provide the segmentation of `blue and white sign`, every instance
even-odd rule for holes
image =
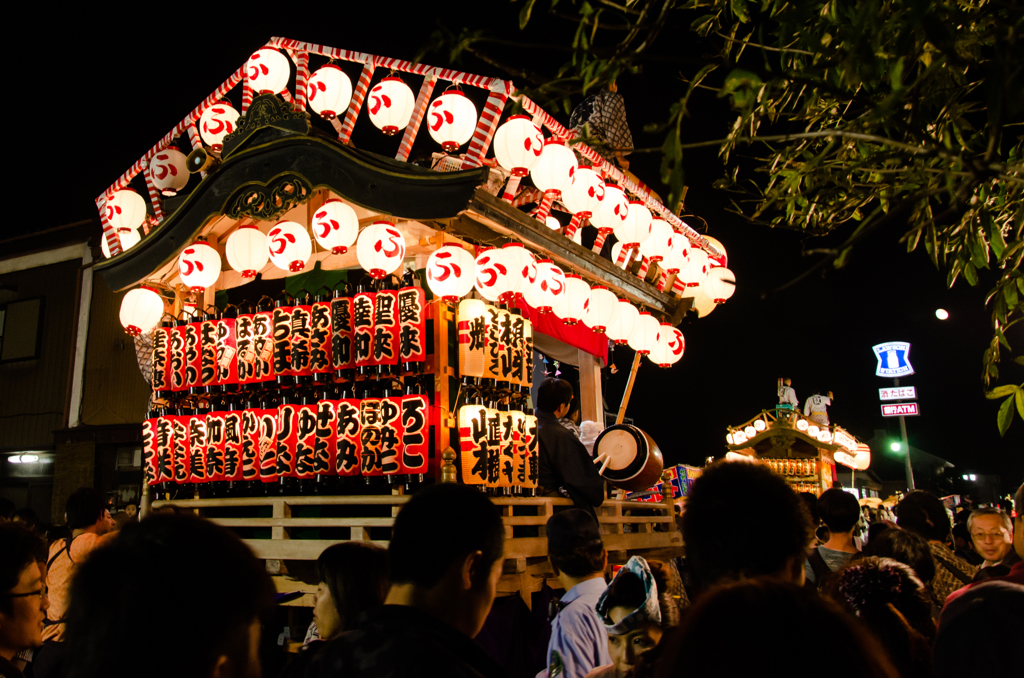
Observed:
[[[906,342],[888,342],[873,346],[873,350],[878,360],[876,371],[876,376],[890,378],[896,378],[914,374],[914,370],[909,361],[908,357],[911,345]]]

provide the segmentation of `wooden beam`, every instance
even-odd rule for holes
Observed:
[[[578,349],[578,358],[579,366],[581,409],[580,413],[581,421],[594,421],[604,426],[604,411],[601,378],[601,365],[599,359],[589,352]]]

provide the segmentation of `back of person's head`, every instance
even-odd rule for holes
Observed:
[[[862,552],[866,556],[870,556],[893,559],[910,567],[922,582],[928,583],[934,578],[936,571],[936,566],[927,541],[919,535],[904,529],[896,528],[890,528],[870,539]]]
[[[537,404],[537,409],[546,412],[552,413],[564,404],[571,403],[574,396],[573,387],[568,381],[552,377],[544,380],[540,385],[538,389]]]
[[[4,522],[12,519],[16,511],[16,506],[12,500],[0,496],[0,522]]]
[[[33,509],[27,507],[18,510],[13,514],[12,521],[21,523],[34,532],[38,532],[41,526],[38,515]]]
[[[927,540],[943,542],[950,538],[951,526],[942,501],[928,492],[917,490],[906,495],[898,504],[895,511],[898,524],[901,528],[915,532]]]
[[[812,526],[817,527],[821,521],[817,506],[818,506],[818,499],[814,493],[808,492],[801,492],[797,494],[804,503],[810,517]]]
[[[970,531],[965,520],[965,522],[956,522],[952,528],[952,534],[954,541],[961,539],[965,546],[969,547],[971,543],[971,538]]]
[[[1024,661],[1024,598],[1024,587],[1010,582],[997,580],[982,582],[968,588],[946,604],[942,610],[934,645],[934,658],[935,678],[961,678],[965,676],[983,676],[987,678],[1019,678]]]
[[[762,579],[735,583],[711,589],[699,598],[684,616],[680,627],[662,640],[665,653],[656,675],[665,677],[686,676],[713,676],[725,678],[748,678],[761,675],[817,678],[826,672],[831,678],[894,678],[898,675],[877,640],[835,603],[811,590],[782,582]],[[839,660],[828,663],[827,669],[817,662],[798,660],[799,648],[825,648]],[[737,638],[737,622],[742,618],[744,627],[757,630]]]
[[[14,522],[0,523],[0,614],[12,614],[14,600],[5,594],[16,588],[23,571],[33,563],[46,562],[47,550],[45,542],[24,525]]]
[[[583,577],[603,572],[606,566],[606,554],[598,523],[590,513],[579,509],[570,509],[556,513],[547,521],[546,528],[549,560],[556,569],[572,577]]]
[[[65,667],[65,678],[126,678],[144,673],[148,677],[208,676],[227,658],[221,673],[232,676],[253,675],[251,649],[253,630],[272,604],[274,589],[263,564],[241,540],[224,528],[197,517],[160,514],[127,526],[114,540],[91,553],[72,579],[65,637],[67,656],[75,659]]]
[[[412,583],[425,588],[433,588],[448,572],[451,567],[473,552],[481,552],[481,571],[485,577],[495,561],[502,557],[504,546],[504,526],[498,510],[484,494],[471,486],[459,484],[438,484],[418,490],[399,512],[395,520],[388,550],[388,567],[392,584]]]
[[[109,507],[105,496],[92,488],[83,487],[74,492],[67,500],[66,509],[67,527],[72,530],[89,527],[97,522]]]
[[[332,545],[323,551],[316,562],[319,579],[328,588],[341,623],[338,632],[350,630],[361,613],[383,604],[387,594],[389,583],[387,577],[387,550],[373,544],[356,541],[350,541]]]
[[[844,533],[852,530],[861,516],[861,512],[858,500],[850,493],[840,489],[828,489],[818,498],[817,508],[821,521],[834,533]]]
[[[691,568],[698,587],[704,588],[724,580],[769,575],[784,575],[786,568],[803,561],[812,536],[810,522],[803,502],[782,477],[763,466],[741,462],[717,462],[706,469],[691,487],[682,521],[688,564]]]

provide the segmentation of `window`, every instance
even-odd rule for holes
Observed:
[[[0,308],[0,362],[35,359],[39,357],[41,338],[41,326],[43,314],[43,298],[35,298],[10,302],[4,308]]]

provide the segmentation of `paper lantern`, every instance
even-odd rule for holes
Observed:
[[[182,251],[178,260],[178,268],[182,283],[189,287],[193,292],[201,293],[214,284],[220,276],[221,268],[221,259],[216,249],[203,240],[197,240]]]
[[[122,251],[127,251],[140,242],[141,237],[137,229],[133,228],[122,228],[124,227],[118,229],[118,235],[121,245]]]
[[[548,215],[545,219],[545,225],[549,228],[553,230],[559,230],[563,227],[561,223],[556,217]]]
[[[673,232],[671,243],[669,250],[662,263],[662,266],[665,270],[667,274],[677,274],[680,270],[688,261],[690,250],[690,243],[686,236],[679,232]]]
[[[252,278],[265,267],[269,259],[269,254],[266,236],[253,224],[239,226],[228,238],[225,245],[225,253],[230,267],[245,278]]]
[[[307,101],[310,108],[326,120],[334,119],[340,114],[348,109],[353,91],[351,82],[347,74],[338,66],[334,64],[327,64],[312,74],[307,82]]]
[[[488,301],[506,303],[509,295],[509,272],[503,250],[490,248],[481,252],[475,259],[475,275],[474,284],[477,291]]]
[[[720,241],[710,236],[704,236],[705,240],[713,247],[717,248],[722,253],[721,256],[713,255],[709,253],[709,257],[717,266],[728,267],[728,256],[726,250]]]
[[[403,234],[392,223],[385,221],[378,221],[369,225],[360,232],[357,242],[356,252],[359,264],[375,279],[381,279],[400,268],[405,256],[406,246]]]
[[[566,325],[574,325],[581,321],[586,311],[586,307],[591,295],[591,288],[579,275],[565,275],[565,289],[561,297],[558,307],[554,309],[555,313]]]
[[[298,272],[304,270],[306,264],[312,254],[312,243],[306,229],[299,223],[292,221],[279,221],[270,230],[267,235],[267,248],[270,260],[276,267],[289,272]]]
[[[640,253],[651,260],[651,263],[656,263],[662,260],[667,255],[672,244],[673,232],[671,226],[661,218],[653,218],[650,225],[650,236],[640,244]]]
[[[235,130],[235,126],[239,113],[231,105],[221,102],[210,106],[203,111],[199,121],[199,129],[201,138],[216,153],[222,150],[224,138]]]
[[[449,243],[443,245],[432,253],[428,259],[426,266],[426,276],[428,285],[434,295],[450,303],[454,303],[467,294],[473,289],[475,274],[475,258],[460,245],[455,243]]]
[[[146,217],[146,203],[143,197],[133,190],[126,188],[114,192],[106,197],[106,217],[109,224],[117,233],[122,229],[135,229],[142,225]]]
[[[705,317],[715,310],[719,306],[714,301],[710,294],[703,292],[694,298],[693,306],[697,311],[699,319]]]
[[[544,148],[545,141],[542,131],[524,114],[511,117],[497,129],[493,138],[492,147],[498,164],[514,176],[525,177],[537,162]]]
[[[540,313],[550,312],[558,304],[560,295],[564,294],[565,286],[565,274],[559,267],[549,260],[538,260],[536,266],[536,279],[530,290],[531,299],[526,300]]]
[[[387,77],[370,90],[369,97],[369,117],[372,123],[388,135],[394,135],[407,126],[411,118],[415,100],[412,90],[399,77]]]
[[[607,326],[605,332],[609,339],[620,345],[627,343],[635,328],[639,324],[640,318],[640,313],[632,303],[624,299],[620,299],[618,314]]]
[[[599,209],[605,193],[605,185],[599,174],[591,168],[585,167],[579,167],[572,172],[569,186],[562,191],[562,201],[573,214],[583,218],[589,218]]]
[[[442,146],[443,150],[449,153],[454,152],[471,138],[477,123],[477,111],[472,101],[457,89],[450,89],[433,101],[428,108],[426,122],[430,136]]]
[[[720,304],[731,298],[735,291],[735,275],[730,269],[723,267],[715,267],[710,270],[708,274],[708,281],[710,288],[710,295],[716,304]]]
[[[134,337],[143,334],[147,334],[159,324],[164,312],[164,305],[162,297],[152,288],[145,286],[141,286],[126,293],[122,300],[119,313],[119,319],[127,334]]]
[[[262,94],[277,94],[286,88],[290,75],[290,68],[288,59],[279,50],[266,47],[256,51],[248,60],[246,74],[249,84],[253,91]]]
[[[639,317],[639,321],[635,327],[633,332],[628,341],[629,346],[642,355],[646,355],[650,353],[660,336],[660,323],[652,316],[647,312],[640,312]]]
[[[656,364],[664,368],[670,367],[681,359],[685,350],[685,341],[681,332],[670,324],[662,323],[659,334],[659,338],[649,355],[650,359]]]
[[[149,162],[149,168],[155,187],[165,196],[174,196],[187,185],[190,176],[187,165],[187,156],[174,146],[170,146],[155,155]]]
[[[522,244],[515,242],[504,245],[502,249],[502,255],[508,269],[508,286],[509,300],[501,300],[508,304],[514,296],[524,298],[527,291],[532,287],[537,277],[537,270],[535,258]]]
[[[592,218],[593,225],[606,234],[614,232],[615,228],[622,225],[628,218],[629,202],[622,188],[614,184],[606,183],[604,189],[604,196],[597,211],[593,213]]]
[[[318,243],[325,249],[330,251],[334,254],[345,254],[355,241],[358,235],[358,217],[353,208],[339,199],[329,199],[314,214],[311,224],[311,230]]]
[[[565,146],[561,140],[549,139],[545,143],[541,155],[530,169],[530,176],[537,188],[547,193],[553,193],[555,198],[559,198],[564,190],[569,186],[573,173],[578,169],[578,162],[574,152]]]
[[[590,298],[586,306],[583,320],[585,324],[597,333],[605,333],[608,327],[616,318],[620,308],[619,298],[605,287],[595,286],[591,291]]]
[[[705,251],[693,246],[689,251],[689,255],[686,261],[680,268],[677,278],[688,288],[683,297],[698,297],[709,270],[709,260]]]
[[[647,240],[651,233],[651,223],[653,218],[648,208],[641,201],[631,201],[625,218],[621,223],[616,225],[613,232],[617,240],[625,245],[635,247]]]

